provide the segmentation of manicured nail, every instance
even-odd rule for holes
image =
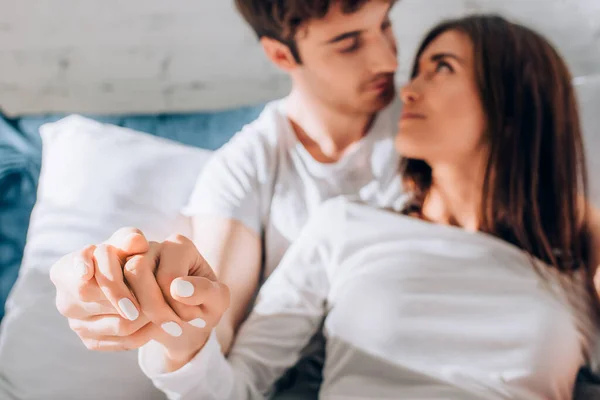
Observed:
[[[124,299],[119,300],[118,305],[121,310],[130,321],[134,321],[138,318],[139,314],[138,310],[136,308],[132,302],[132,301],[127,298],[122,298]]]
[[[177,296],[186,298],[192,296],[194,292],[194,288],[193,284],[189,282],[182,279],[176,279],[173,283],[174,287],[174,291]]]
[[[197,328],[202,328],[206,327],[206,322],[202,319],[200,318],[196,318],[196,319],[189,321],[188,323],[193,326]]]
[[[78,276],[82,277],[86,276],[88,269],[87,265],[82,261],[78,261],[75,266],[76,274],[77,272]]]
[[[173,322],[168,322],[161,325],[162,329],[168,334],[174,337],[178,337],[182,335],[182,329],[177,323]]]

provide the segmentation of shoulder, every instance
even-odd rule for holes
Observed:
[[[224,145],[216,151],[216,154],[227,154],[237,152],[251,154],[259,154],[263,152],[271,152],[276,150],[279,141],[281,137],[281,132],[284,128],[284,117],[281,113],[281,104],[285,99],[268,102],[256,120],[247,124]]]

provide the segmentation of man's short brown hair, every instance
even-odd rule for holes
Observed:
[[[259,39],[265,37],[271,38],[286,44],[290,49],[299,63],[300,59],[294,40],[298,27],[311,19],[323,19],[333,4],[340,4],[343,12],[349,14],[357,11],[370,0],[235,0],[237,8],[244,18],[254,30]]]

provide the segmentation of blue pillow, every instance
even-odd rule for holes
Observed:
[[[4,303],[17,277],[23,254],[30,215],[35,202],[41,162],[41,139],[39,135],[39,129],[41,125],[61,119],[66,115],[52,115],[25,117],[18,119],[10,119],[0,115],[0,321],[4,314]],[[265,105],[215,112],[208,112],[189,114],[142,115],[132,116],[85,116],[99,121],[144,132],[193,146],[214,150],[220,147],[245,125],[257,118]]]

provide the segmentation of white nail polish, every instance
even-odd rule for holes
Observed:
[[[168,334],[174,337],[178,337],[182,335],[182,329],[177,323],[173,322],[168,322],[161,325],[162,329]]]
[[[87,274],[87,265],[82,261],[78,261],[75,266],[76,274],[77,272],[78,276],[83,277]]]
[[[183,297],[187,298],[192,296],[194,292],[194,286],[190,282],[180,279],[176,279],[174,282],[174,291],[177,296]]]
[[[200,318],[196,318],[196,319],[189,321],[188,323],[193,326],[197,328],[205,328],[207,324],[206,323],[203,319]]]
[[[127,298],[122,298],[124,299],[119,300],[118,305],[121,310],[130,321],[134,321],[138,318],[139,314],[138,310],[136,308],[132,302],[132,301]]]

